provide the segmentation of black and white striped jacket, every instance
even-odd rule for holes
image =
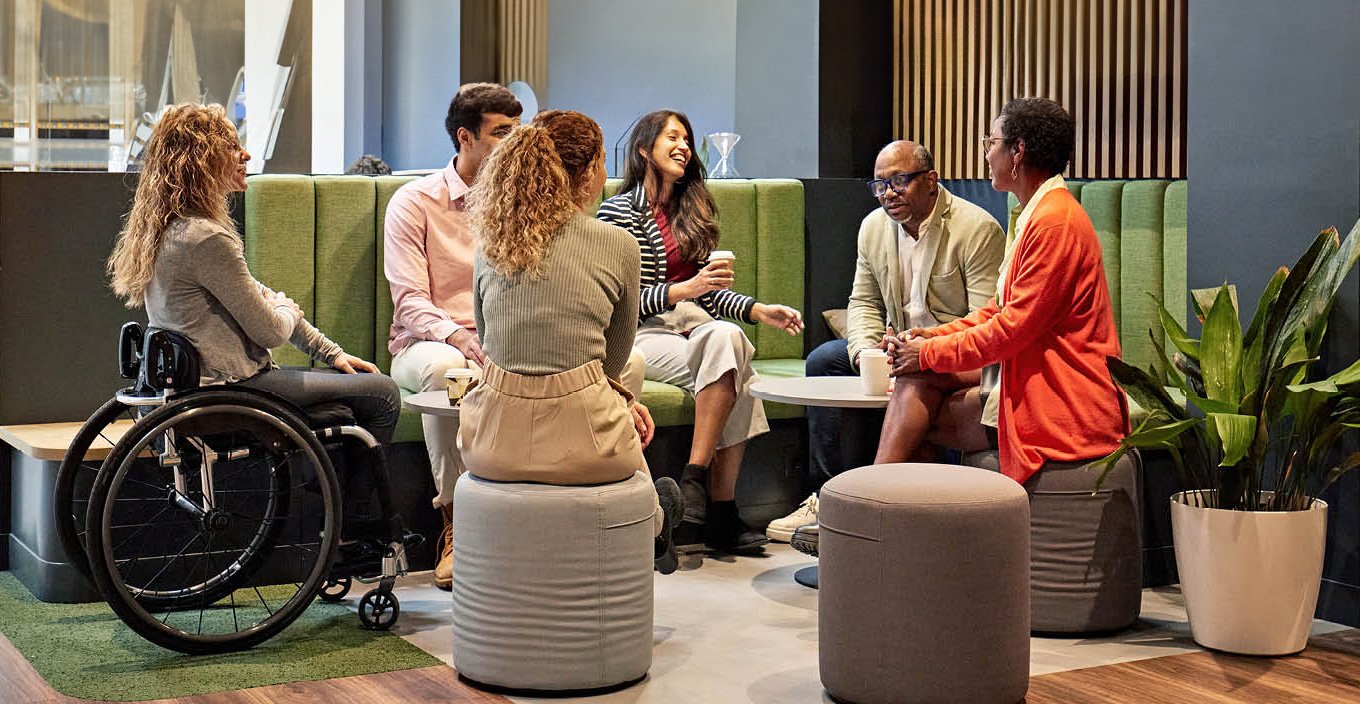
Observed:
[[[598,219],[623,228],[631,233],[638,242],[641,256],[641,285],[639,321],[675,308],[667,303],[670,284],[666,282],[667,272],[665,244],[641,185],[631,191],[618,194],[602,202],[597,214]],[[752,324],[751,312],[756,302],[755,298],[729,290],[715,290],[698,297],[695,301],[715,318],[728,318]]]

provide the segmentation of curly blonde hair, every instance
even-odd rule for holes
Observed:
[[[580,112],[553,110],[537,114],[531,125],[518,127],[499,143],[483,164],[469,196],[469,211],[472,228],[479,240],[483,255],[497,272],[506,276],[526,273],[532,277],[539,276],[548,247],[559,230],[576,211],[591,182],[592,168],[603,155],[603,136],[596,122]]]
[[[143,165],[132,205],[106,267],[114,293],[131,309],[144,304],[146,290],[153,276],[157,253],[165,230],[177,217],[204,217],[234,232],[235,226],[229,215],[228,195],[233,191],[228,175],[230,165],[238,162],[241,147],[235,130],[221,105],[182,104],[166,108],[147,143]]]

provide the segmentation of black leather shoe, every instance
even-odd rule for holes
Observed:
[[[795,550],[814,557],[818,557],[819,535],[819,524],[812,524],[796,529],[791,540],[791,545]]]
[[[663,513],[663,524],[661,534],[656,537],[654,548],[654,569],[661,574],[670,574],[676,571],[679,563],[673,538],[673,531],[684,513],[685,502],[681,490],[674,480],[668,477],[662,477],[654,482],[659,504]]]

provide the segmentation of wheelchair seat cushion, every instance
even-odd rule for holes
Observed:
[[[345,425],[353,425],[357,422],[351,409],[343,403],[338,402],[325,402],[306,407],[304,411],[310,428],[314,430]]]

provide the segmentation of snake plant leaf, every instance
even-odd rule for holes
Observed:
[[[1151,412],[1162,412],[1166,417],[1181,421],[1188,417],[1185,408],[1173,400],[1159,381],[1145,371],[1124,362],[1117,357],[1107,355],[1107,366],[1113,378],[1128,395],[1143,408]]]
[[[1235,407],[1241,402],[1241,387],[1239,367],[1242,354],[1240,325],[1229,288],[1226,284],[1219,288],[1212,305],[1207,311],[1203,331],[1200,365],[1203,373],[1207,397],[1211,400],[1232,403]]]
[[[1260,361],[1260,376],[1264,377],[1276,368],[1287,345],[1292,344],[1293,332],[1285,330],[1286,324],[1291,318],[1298,302],[1308,283],[1322,268],[1319,264],[1337,250],[1338,245],[1331,233],[1324,231],[1317,236],[1313,243],[1290,271],[1279,293],[1276,303],[1269,312],[1262,334],[1264,338],[1262,355]]]
[[[1148,427],[1147,419],[1135,430],[1126,437],[1125,441],[1129,446],[1141,448],[1160,447],[1181,435],[1201,422],[1199,419],[1192,418]]]
[[[1200,341],[1189,336],[1185,329],[1165,307],[1159,305],[1158,311],[1166,336],[1181,353],[1197,362],[1200,358]]]
[[[1295,384],[1288,387],[1290,391],[1298,391],[1310,388],[1335,392],[1339,391],[1339,387],[1348,386],[1360,383],[1360,359],[1348,367],[1326,379],[1306,384]]]
[[[1201,323],[1205,320],[1209,311],[1215,302],[1220,291],[1224,286],[1228,289],[1234,311],[1238,310],[1237,298],[1235,285],[1226,283],[1222,286],[1211,288],[1191,289],[1191,299],[1195,302],[1197,310],[1201,310],[1205,317],[1201,318]]]
[[[1223,450],[1223,458],[1219,466],[1224,467],[1233,467],[1246,457],[1256,436],[1257,418],[1254,416],[1224,413],[1208,413],[1205,419],[1219,440]]]
[[[1251,323],[1243,338],[1244,352],[1241,373],[1244,396],[1252,396],[1260,387],[1263,382],[1260,370],[1265,338],[1262,331],[1269,313],[1275,306],[1290,269],[1281,266],[1272,277],[1261,297]]]

